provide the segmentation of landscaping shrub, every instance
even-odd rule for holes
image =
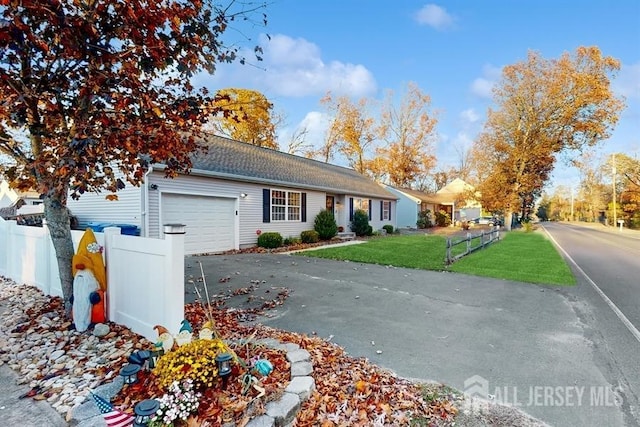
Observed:
[[[449,215],[446,211],[442,210],[439,211],[435,213],[435,221],[437,226],[444,227],[451,225],[451,219]]]
[[[301,242],[304,243],[315,243],[319,241],[319,235],[317,231],[313,230],[306,230],[301,233],[300,238]]]
[[[359,209],[354,212],[353,216],[353,220],[350,225],[351,230],[358,236],[371,235],[373,231],[371,226],[369,224],[368,212]]]
[[[266,232],[259,235],[257,245],[261,247],[270,249],[279,247],[283,245],[283,239],[279,232]]]
[[[421,229],[428,228],[433,226],[433,224],[431,216],[431,212],[428,208],[427,210],[419,212],[418,215],[418,219],[416,224],[417,228]]]
[[[325,240],[329,240],[337,235],[338,227],[334,216],[332,212],[325,209],[326,210],[321,210],[315,218],[314,223],[314,229],[318,234],[320,239]]]
[[[285,246],[289,246],[298,244],[301,242],[300,238],[291,236],[289,237],[284,238],[283,243]]]
[[[388,224],[382,227],[386,232],[388,234],[393,234],[394,230],[393,226]]]

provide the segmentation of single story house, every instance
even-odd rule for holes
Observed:
[[[23,214],[44,213],[44,206],[39,194],[34,191],[17,191],[9,187],[9,183],[0,176],[0,216],[5,217],[12,217]]]
[[[479,203],[473,200],[465,201],[461,200],[466,192],[474,188],[459,178],[458,178],[453,181],[435,193],[427,193],[422,191],[385,185],[385,188],[392,193],[398,198],[397,207],[396,222],[400,228],[415,228],[418,218],[419,213],[427,210],[431,211],[433,221],[435,212],[440,211],[445,211],[451,218],[452,224],[459,220],[470,219],[480,216],[481,210]]]
[[[337,224],[347,232],[355,210],[362,209],[369,212],[370,223],[375,231],[388,223],[396,227],[396,197],[374,181],[351,169],[252,145],[209,134],[200,142],[208,146],[207,153],[194,153],[191,172],[174,178],[165,178],[162,165],[153,165],[147,173],[144,185],[137,187],[128,185],[118,193],[118,201],[107,201],[104,194],[84,194],[77,200],[69,199],[68,206],[81,228],[92,222],[134,225],[139,227],[141,236],[161,239],[163,224],[177,223],[186,224],[185,249],[187,254],[214,253],[257,245],[258,235],[264,232],[278,232],[284,237],[298,237],[302,231],[313,229],[315,216],[324,208],[334,212]]]
[[[384,187],[398,198],[397,207],[396,222],[399,228],[416,228],[419,213],[428,210],[430,211],[432,220],[433,220],[435,211],[444,210],[450,214],[453,210],[453,202],[441,197],[436,194],[431,194],[416,190],[388,186]]]
[[[469,194],[475,194],[475,188],[460,178],[457,178],[452,181],[436,192],[436,194],[446,200],[450,200],[454,202],[453,215],[453,222],[469,220],[480,217],[482,213],[482,207],[479,201],[474,197],[469,197]]]

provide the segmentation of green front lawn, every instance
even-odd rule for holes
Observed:
[[[350,261],[440,271],[444,270],[467,274],[525,282],[559,285],[574,285],[576,281],[571,271],[552,243],[539,233],[527,233],[520,231],[514,231],[503,234],[500,241],[464,257],[450,266],[445,266],[446,241],[445,237],[430,235],[416,235],[390,236],[374,239],[362,244],[337,247],[302,252],[298,255]]]
[[[516,281],[558,285],[575,285],[576,281],[570,269],[553,244],[540,233],[526,233],[522,231],[512,231],[503,235],[500,241],[463,258],[451,265],[447,270],[451,271],[473,275],[498,278]]]
[[[410,235],[403,236],[387,236],[373,239],[361,244],[335,247],[301,252],[299,255],[340,260],[346,260],[358,262],[431,270],[443,270],[446,247],[446,239],[440,236]]]

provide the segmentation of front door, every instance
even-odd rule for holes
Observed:
[[[334,196],[331,196],[327,195],[326,198],[326,210],[330,212],[335,216],[334,205],[335,207],[335,200]]]

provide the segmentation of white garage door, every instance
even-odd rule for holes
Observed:
[[[162,208],[161,224],[178,223],[186,225],[185,254],[198,254],[224,251],[236,248],[235,215],[235,209],[236,203],[235,199],[188,195],[170,194],[162,194]]]

